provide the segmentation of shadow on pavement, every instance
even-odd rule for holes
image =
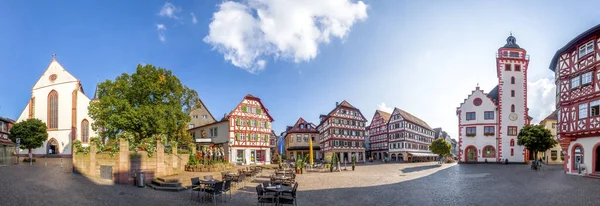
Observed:
[[[436,165],[430,165],[422,166],[407,168],[402,169],[401,171],[404,173],[418,172],[419,171],[431,169],[436,168],[438,168],[442,166],[443,165],[440,164]]]

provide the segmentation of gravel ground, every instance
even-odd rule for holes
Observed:
[[[445,164],[441,166],[434,163],[414,163],[404,164],[393,163],[389,164],[368,164],[356,166],[356,171],[348,171],[329,173],[313,173],[298,175],[298,205],[468,205],[600,205],[593,197],[600,191],[600,180],[562,174],[562,166],[547,166],[543,171],[537,172],[531,171],[527,165],[467,165]],[[147,188],[139,188],[129,185],[116,185],[103,181],[93,180],[71,173],[69,162],[65,161],[62,168],[58,159],[50,159],[47,167],[42,160],[31,166],[25,164],[0,167],[0,205],[159,205],[209,205],[205,203],[200,203],[198,199],[190,200],[190,191],[174,192],[157,191]],[[262,177],[240,189],[233,192],[233,198],[218,205],[256,205],[256,194],[254,186],[263,181],[274,171],[265,169]]]

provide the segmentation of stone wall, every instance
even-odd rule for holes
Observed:
[[[113,168],[110,172],[110,180],[123,184],[134,184],[138,171],[143,171],[144,175],[147,182],[151,181],[153,178],[178,174],[183,172],[189,159],[189,154],[178,154],[175,145],[173,148],[173,154],[168,154],[164,152],[164,145],[157,139],[157,151],[149,157],[146,151],[133,152],[129,150],[129,143],[124,139],[120,139],[119,146],[119,150],[112,156],[107,152],[96,153],[97,148],[91,145],[89,154],[77,154],[73,155],[73,171],[90,178],[106,179],[101,176],[102,168],[108,169]]]

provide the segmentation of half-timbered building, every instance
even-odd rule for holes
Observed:
[[[320,123],[317,128],[320,134],[320,141],[321,156],[329,158],[335,153],[341,161],[346,161],[350,162],[353,155],[355,156],[357,162],[365,162],[365,133],[366,119],[359,110],[344,100],[341,104],[337,102],[334,109],[326,115],[320,115]]]
[[[302,158],[309,155],[310,149],[310,141],[312,141],[313,151],[313,156],[314,160],[320,159],[319,153],[320,147],[318,142],[319,138],[319,132],[316,125],[312,123],[308,122],[302,118],[299,118],[295,124],[287,131],[285,139],[285,149],[287,158],[295,157],[295,159]]]
[[[429,150],[429,146],[433,140],[434,135],[434,131],[426,122],[407,112],[398,108],[395,108],[391,115],[388,124],[388,147],[390,156],[389,161],[402,161],[406,162],[423,161],[432,161],[436,159],[437,155],[430,152]]]
[[[550,64],[549,69],[555,72],[556,96],[556,104],[558,120],[557,134],[564,157],[564,172],[569,173],[588,173],[593,176],[598,176],[600,169],[600,117],[600,24],[577,36],[556,52]]]
[[[499,48],[496,60],[496,72],[499,84],[488,93],[480,89],[478,85],[457,109],[459,135],[458,148],[459,162],[495,162],[508,160],[510,162],[524,162],[533,156],[522,146],[516,144],[518,132],[524,126],[529,124],[532,118],[528,116],[527,99],[527,74],[529,59],[525,49],[519,47],[516,43],[516,38],[511,35],[507,38],[505,46]]]
[[[391,114],[377,109],[374,115],[369,126],[369,141],[370,153],[374,160],[381,160],[387,157],[388,149],[388,122],[390,118]]]
[[[272,131],[271,124],[274,120],[269,113],[267,108],[265,107],[260,98],[248,94],[243,99],[232,111],[227,117],[229,124],[229,143],[231,154],[230,160],[246,164],[255,163],[270,163],[271,156],[270,139],[269,141]]]

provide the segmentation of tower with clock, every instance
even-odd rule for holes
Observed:
[[[484,92],[478,85],[457,109],[457,115],[459,119],[459,162],[503,162],[507,160],[511,162],[527,162],[533,155],[525,148],[516,144],[519,130],[530,123],[531,119],[528,115],[527,100],[527,73],[529,58],[525,49],[519,47],[516,42],[516,38],[511,34],[506,40],[506,44],[498,49],[496,60],[496,72],[499,84],[488,93]]]
[[[496,59],[498,79],[498,123],[498,148],[500,152],[499,159],[507,159],[511,162],[518,162],[527,161],[528,151],[522,146],[516,144],[518,133],[523,126],[529,124],[529,120],[527,105],[527,74],[529,58],[525,49],[519,47],[514,36],[510,35],[507,39],[505,45],[498,49],[498,54]]]

